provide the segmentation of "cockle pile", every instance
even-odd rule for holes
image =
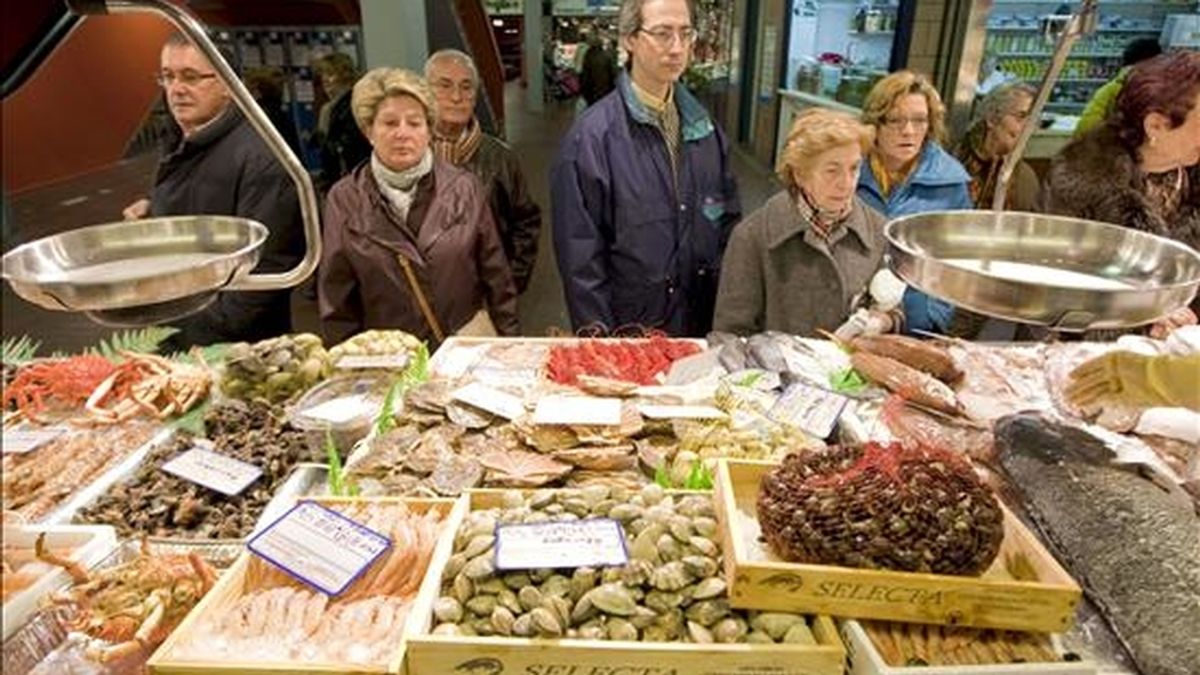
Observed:
[[[832,447],[829,451],[791,454],[762,478],[756,510],[764,538],[780,557],[795,562],[942,574],[978,575],[987,570],[998,554],[1004,535],[1003,512],[996,498],[964,457],[940,450],[870,443],[863,446]]]
[[[442,595],[433,605],[433,634],[449,635],[657,642],[793,644],[816,644],[806,618],[797,614],[747,612],[731,608],[721,570],[721,554],[712,498],[700,495],[672,496],[655,484],[636,491],[596,485],[580,489],[540,490],[528,495],[515,491],[504,492],[501,507],[471,511],[455,535],[455,549],[442,574]],[[559,569],[498,570],[495,565],[496,530],[498,525],[572,521],[589,518],[610,518],[621,523],[628,549],[629,563],[620,567]]]
[[[330,508],[392,539],[392,547],[344,592],[332,598],[305,585],[256,556],[249,559],[240,599],[203,615],[193,631],[178,648],[176,657],[203,661],[222,660],[386,665],[395,653],[408,616],[411,603],[420,586],[444,522],[436,509],[419,513],[402,503],[331,503]]]

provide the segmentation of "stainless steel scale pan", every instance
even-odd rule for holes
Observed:
[[[889,265],[907,283],[927,293],[981,314],[1068,331],[1104,328],[1125,328],[1149,323],[1192,301],[1200,284],[1200,254],[1182,243],[1117,225],[1093,221],[1018,212],[956,211],[916,215],[893,220],[886,225]]]

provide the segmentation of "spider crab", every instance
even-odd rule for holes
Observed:
[[[82,633],[105,644],[89,648],[88,657],[99,663],[108,663],[135,656],[148,656],[171,632],[214,584],[217,573],[196,553],[155,555],[150,552],[147,540],[143,538],[140,553],[133,560],[113,567],[89,572],[76,562],[56,554],[46,547],[43,533],[35,542],[35,552],[38,559],[64,568],[74,579],[73,587],[50,596],[50,604],[68,609],[64,623],[68,630]]]
[[[119,365],[115,372],[98,385],[86,402],[85,407],[92,421],[101,424],[115,424],[145,412],[161,419],[174,414],[182,414],[208,395],[213,378],[210,370],[198,351],[193,352],[200,366],[181,363],[156,355],[121,351],[126,360]],[[100,405],[110,396],[115,402],[108,407]]]

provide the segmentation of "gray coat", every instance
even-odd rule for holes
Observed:
[[[725,253],[715,310],[714,329],[744,335],[770,330],[809,336],[818,328],[833,331],[844,321],[882,263],[885,246],[882,216],[857,198],[845,227],[829,245],[814,233],[795,205],[794,197],[786,191],[778,194],[736,226]]]

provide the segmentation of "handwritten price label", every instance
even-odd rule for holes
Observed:
[[[496,529],[496,569],[501,570],[517,570],[543,568],[560,568],[618,566],[628,564],[628,555],[622,526],[613,519],[600,518],[587,520],[526,524],[502,525]]]
[[[302,501],[276,521],[251,539],[247,546],[249,550],[296,579],[332,596],[341,594],[392,546],[392,541],[387,537],[337,512],[311,501]]]

